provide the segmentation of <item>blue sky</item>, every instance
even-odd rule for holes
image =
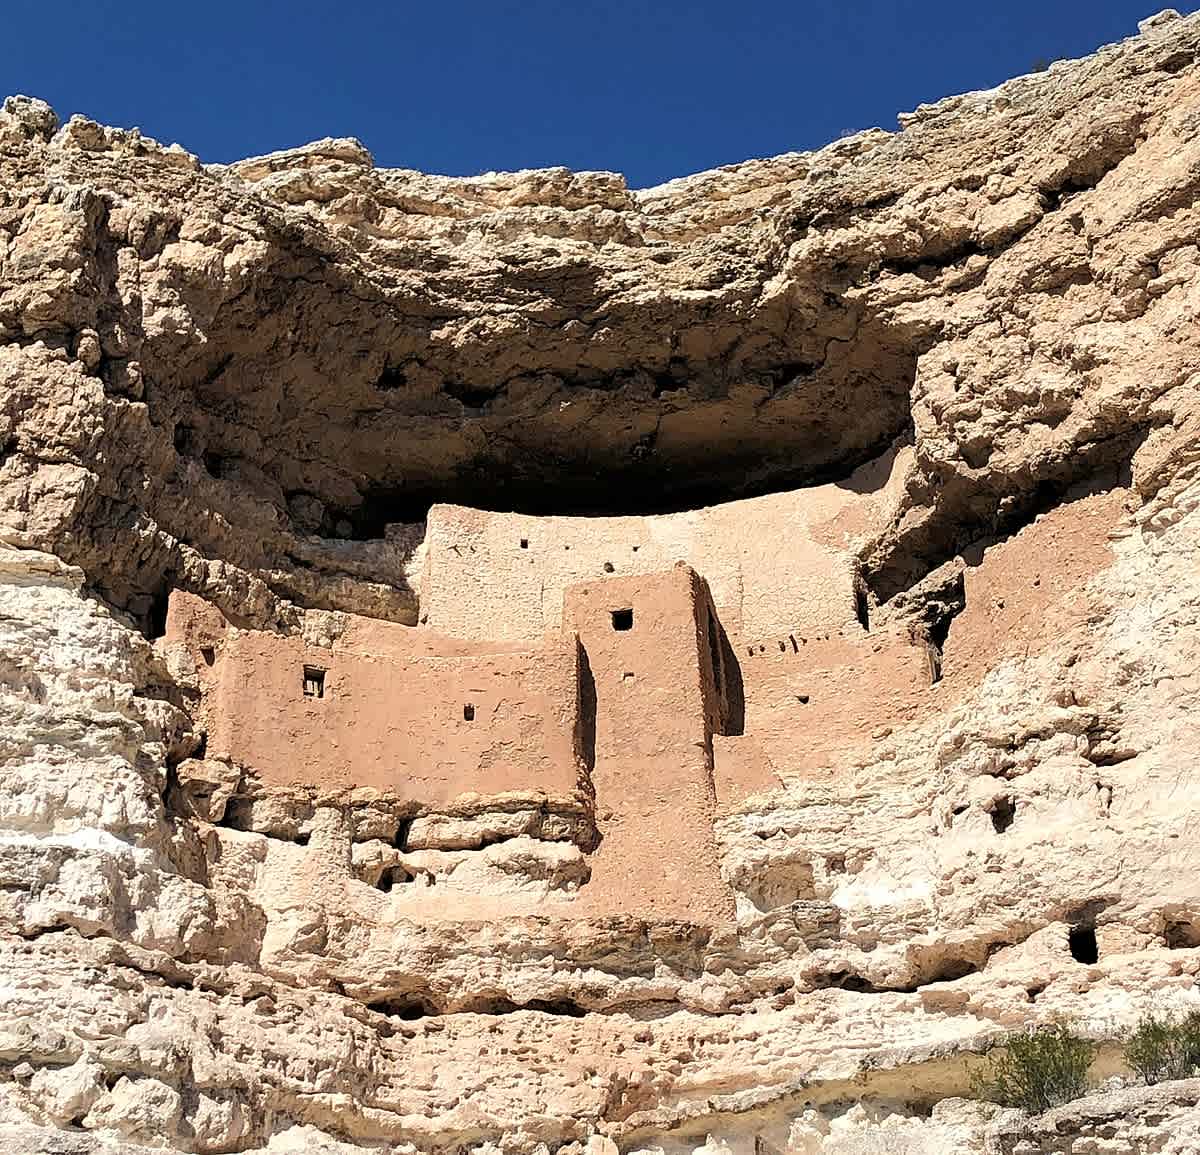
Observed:
[[[1153,0],[966,0],[809,2],[706,0],[575,2],[568,0],[421,0],[417,3],[356,0],[208,0],[204,3],[137,0],[6,0],[0,58],[0,89],[42,96],[64,117],[77,110],[106,123],[137,126],[163,142],[178,141],[207,161],[227,161],[331,135],[359,136],[381,164],[457,175],[555,164],[622,171],[636,188],[743,158],[818,147],[844,132],[877,125],[893,130],[895,112],[963,90],[989,87],[1044,60],[1078,55],[1135,32],[1137,21],[1164,5]]]

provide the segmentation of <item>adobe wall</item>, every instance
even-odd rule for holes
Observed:
[[[332,649],[269,633],[229,630],[211,607],[173,597],[167,631],[188,634],[193,650],[219,634],[206,679],[210,755],[252,768],[266,785],[376,788],[434,809],[465,797],[541,791],[552,797],[593,797],[599,843],[588,857],[589,880],[568,904],[576,916],[653,911],[668,918],[722,920],[733,912],[712,833],[715,814],[797,775],[837,774],[851,766],[883,728],[913,719],[930,698],[927,651],[900,628],[871,633],[857,609],[855,571],[846,544],[870,528],[887,486],[878,477],[861,492],[832,486],[658,518],[531,518],[439,505],[430,515],[422,629],[352,618]],[[303,692],[305,666],[324,670],[324,696],[316,700]],[[629,547],[620,573],[613,544],[623,533]],[[702,576],[690,563],[701,558],[715,568]],[[688,553],[690,562],[663,563],[662,558]]]
[[[581,897],[591,913],[626,911],[689,919],[725,919],[733,913],[731,893],[721,879],[712,826],[716,802],[712,774],[711,735],[723,711],[722,696],[715,687],[708,632],[714,622],[704,581],[688,566],[679,564],[663,573],[588,582],[567,590],[563,612],[564,633],[577,633],[586,654],[585,684],[594,687],[595,712],[593,782],[601,843],[593,856],[591,881]]]
[[[209,757],[228,760],[252,770],[269,786],[315,785],[328,789],[371,787],[426,805],[446,804],[463,795],[539,791],[562,796],[577,790],[581,768],[577,750],[578,650],[573,637],[553,640],[543,648],[501,651],[447,640],[448,653],[430,653],[432,639],[408,627],[361,622],[330,648],[308,644],[300,637],[222,628],[219,612],[185,595],[174,594],[169,614],[168,639],[187,640],[195,649],[205,697]],[[324,672],[320,697],[305,695],[305,667]]]
[[[912,642],[905,628],[869,634],[856,626],[828,634],[789,636],[754,645],[737,654],[745,702],[745,736],[715,739],[715,777],[720,805],[729,807],[748,795],[775,788],[789,776],[826,776],[847,772],[860,754],[872,748],[876,737],[917,717],[931,699],[931,679],[926,648]]]
[[[651,915],[712,923],[733,917],[732,894],[723,881],[712,827],[716,808],[711,737],[729,714],[719,628],[706,583],[682,563],[661,573],[583,583],[566,591],[560,628],[537,649],[513,645],[499,650],[418,630],[354,619],[332,648],[307,644],[303,638],[230,628],[213,606],[183,593],[171,595],[166,640],[187,645],[201,674],[209,757],[249,768],[268,787],[374,788],[429,809],[481,795],[542,792],[551,797],[593,797],[599,845],[588,856],[589,880],[555,909],[559,916]],[[455,918],[479,911],[480,898],[438,888],[435,894],[418,888],[396,899],[412,918]],[[310,863],[303,886],[346,885],[329,855]],[[322,671],[321,697],[304,695],[306,669]],[[380,900],[373,890],[367,899],[353,884],[348,897],[355,902]]]
[[[419,622],[431,630],[467,638],[532,639],[558,627],[567,586],[606,577],[661,572],[681,560],[694,567],[707,581],[723,625],[730,634],[754,638],[780,633],[834,628],[855,620],[855,571],[850,546],[881,525],[895,501],[908,450],[862,468],[844,485],[827,485],[733,502],[683,513],[641,517],[542,517],[484,511],[451,505],[435,505],[428,515]]]
[[[1037,517],[1016,536],[980,551],[969,550],[964,574],[965,608],[952,622],[945,648],[942,674],[947,685],[967,686],[983,678],[1003,656],[1028,654],[1046,645],[1051,636],[1061,634],[1094,611],[1092,605],[1077,592],[1089,579],[1113,563],[1112,532],[1124,513],[1127,492],[1119,488],[1080,497]]]
[[[876,756],[889,733],[934,710],[946,712],[1006,657],[1025,657],[1047,644],[1049,637],[1086,620],[1093,608],[1080,592],[1086,581],[1112,562],[1110,532],[1121,516],[1125,494],[1121,489],[1084,496],[1040,516],[1013,538],[988,547],[967,550],[964,574],[965,608],[953,619],[943,650],[940,681],[933,683],[925,649],[899,627],[869,633],[854,626],[811,634],[797,633],[740,644],[737,655],[745,699],[745,736],[715,738],[714,777],[720,806],[732,806],[748,795],[771,790],[790,777],[822,777],[847,773],[866,758]]]

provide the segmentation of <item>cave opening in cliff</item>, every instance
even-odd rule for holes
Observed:
[[[331,519],[350,528],[342,535],[358,541],[383,538],[388,525],[424,521],[433,504],[456,504],[486,510],[540,516],[650,516],[690,511],[711,505],[843,481],[862,466],[883,455],[908,426],[906,417],[883,437],[834,461],[813,466],[805,463],[806,454],[799,450],[791,461],[781,460],[764,446],[755,455],[735,450],[723,461],[721,446],[713,446],[708,454],[654,471],[631,461],[529,459],[518,464],[481,460],[459,469],[451,479],[416,479],[401,485],[380,481],[364,486],[360,503],[331,508]]]
[[[219,483],[251,487],[266,501],[303,494],[299,518],[305,531],[355,540],[379,540],[388,524],[421,522],[434,503],[537,515],[610,516],[664,514],[846,479],[912,431],[911,396],[924,337],[847,301],[841,270],[833,272],[813,316],[784,335],[743,319],[736,342],[689,357],[637,348],[587,364],[586,354],[503,368],[470,347],[423,362],[420,373],[372,358],[334,365],[302,347],[281,367],[240,328],[210,333],[210,351],[182,385],[170,429],[177,454],[197,459]],[[721,329],[720,319],[705,317],[695,327]],[[342,390],[330,391],[331,376],[345,382]]]
[[[395,834],[392,839],[392,846],[401,851],[406,850],[410,831],[414,820],[412,817],[404,817],[399,820]]]
[[[1068,937],[1068,943],[1071,956],[1075,961],[1085,964],[1095,964],[1098,960],[1098,945],[1094,927],[1079,926],[1070,929]]]
[[[532,999],[520,1004],[507,997],[497,997],[475,999],[462,1007],[460,1012],[495,1016],[515,1014],[524,1011],[530,1011],[559,1017],[582,1018],[587,1014],[586,1010],[573,1000],[565,998],[555,999]]]
[[[166,632],[170,595],[173,587],[170,579],[166,577],[143,601],[147,607],[141,615],[143,634],[152,641],[165,637]]]
[[[533,515],[604,516],[663,514],[846,479],[912,431],[911,396],[920,341],[872,317],[860,317],[852,329],[843,306],[823,320],[852,334],[836,338],[822,330],[822,321],[784,341],[747,335],[742,359],[691,360],[676,367],[672,390],[654,393],[655,366],[632,364],[609,369],[553,366],[509,382],[480,381],[438,390],[426,411],[380,407],[374,390],[370,410],[330,416],[323,400],[297,413],[296,444],[319,449],[321,462],[304,461],[305,487],[326,504],[331,524],[344,523],[355,540],[379,538],[387,524],[419,522],[436,502]],[[347,479],[358,492],[358,500],[345,499]],[[269,469],[292,468],[284,454]],[[459,407],[447,412],[447,398]]]
[[[414,882],[415,876],[402,867],[397,865],[383,870],[376,884],[376,889],[385,893],[390,893],[396,886]]]
[[[1012,798],[1004,797],[993,803],[990,810],[990,814],[993,828],[996,833],[1004,833],[1011,827],[1015,817],[1015,804]]]
[[[367,1009],[376,1013],[409,1021],[414,1021],[437,1013],[436,1009],[422,999],[397,999],[393,1000],[381,1000],[367,1004]]]
[[[971,974],[978,973],[981,968],[979,962],[972,958],[951,955],[941,960],[931,968],[928,974],[921,977],[918,986],[926,985],[935,983],[956,981]]]

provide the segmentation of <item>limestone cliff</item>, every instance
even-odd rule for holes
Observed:
[[[548,170],[455,179],[377,168],[358,141],[332,140],[227,166],[13,96],[0,118],[0,1147],[45,1152],[647,1152],[1187,1151],[1200,1145],[1196,1084],[1114,1088],[1034,1120],[964,1099],[971,1057],[1014,1029],[1067,1016],[1101,1045],[1097,1077],[1122,1075],[1115,1038],[1147,1008],[1197,1006],[1200,929],[1200,17],[1162,13],[1121,45],[901,116],[899,128],[631,191],[617,174]]]

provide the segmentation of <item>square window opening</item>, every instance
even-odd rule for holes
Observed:
[[[529,542],[527,538],[520,538],[520,549],[529,549]]]
[[[305,697],[314,698],[323,698],[325,685],[325,669],[306,665],[303,669],[303,692]]]
[[[612,627],[614,631],[627,631],[633,628],[633,608],[625,608],[611,611],[611,617]]]
[[[475,706],[471,703],[465,703],[463,707],[463,720],[470,722],[475,720]]]

